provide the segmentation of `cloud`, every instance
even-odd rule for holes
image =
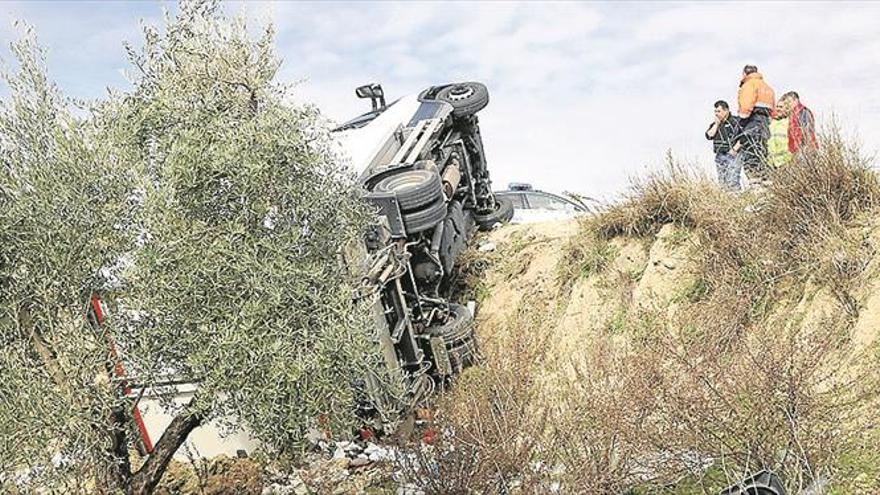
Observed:
[[[551,191],[571,190],[593,196],[609,196],[624,188],[628,177],[663,162],[667,150],[713,171],[711,149],[702,134],[712,116],[711,104],[720,97],[734,103],[740,71],[744,63],[756,63],[779,93],[795,88],[823,120],[836,113],[847,128],[859,134],[870,152],[880,147],[880,93],[873,88],[880,74],[880,5],[857,3],[743,3],[407,2],[282,2],[230,2],[227,11],[243,11],[257,23],[271,21],[277,29],[278,53],[285,59],[278,77],[285,81],[304,81],[294,89],[297,99],[317,104],[326,115],[340,122],[364,111],[368,105],[352,95],[355,86],[369,82],[382,82],[390,99],[450,80],[480,80],[489,86],[492,102],[480,115],[490,167],[497,186],[524,180]],[[78,96],[101,94],[104,86],[119,81],[118,68],[126,65],[121,48],[122,39],[139,39],[138,19],[159,17],[163,3],[93,4],[87,9],[76,3],[1,4],[0,17],[14,11],[33,22],[50,49],[50,65],[64,87]]]
[[[711,117],[711,104],[720,97],[734,103],[741,66],[756,62],[779,92],[796,88],[821,116],[843,115],[847,126],[869,137],[879,130],[878,95],[871,84],[880,73],[880,37],[874,28],[880,17],[878,6],[770,3],[734,4],[625,4],[421,3],[403,4],[284,4],[276,17],[281,55],[298,54],[285,68],[286,77],[309,74],[309,81],[298,89],[301,98],[317,103],[329,115],[341,121],[360,112],[365,105],[351,96],[353,87],[364,82],[383,82],[389,95],[413,92],[431,84],[455,80],[480,80],[489,84],[492,102],[480,117],[495,184],[526,180],[549,190],[572,190],[591,195],[609,196],[624,188],[628,177],[663,162],[667,149],[712,171],[712,155],[702,134]],[[870,150],[880,143],[873,137],[865,140]],[[309,18],[306,27],[295,21]]]

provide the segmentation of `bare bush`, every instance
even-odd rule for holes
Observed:
[[[795,162],[775,173],[773,183],[763,195],[728,198],[680,175],[652,181],[645,197],[635,197],[619,211],[656,211],[659,198],[677,198],[666,203],[669,212],[651,215],[648,222],[628,217],[623,228],[610,229],[601,218],[594,227],[600,232],[650,233],[654,221],[668,219],[695,232],[702,254],[697,257],[699,281],[704,287],[650,343],[637,352],[647,369],[657,370],[653,411],[643,432],[659,452],[665,452],[684,466],[693,456],[713,461],[733,481],[751,469],[770,468],[779,471],[792,489],[802,489],[821,476],[832,476],[837,457],[848,448],[862,423],[856,420],[880,390],[876,375],[869,379],[869,369],[876,370],[877,363],[850,343],[850,334],[859,306],[851,292],[875,251],[857,232],[856,217],[877,207],[878,181],[855,148],[831,133],[821,149],[799,156]],[[804,310],[822,287],[835,295],[820,319],[809,319]],[[627,391],[637,398],[642,390]]]
[[[606,238],[618,236],[649,236],[657,233],[664,224],[673,223],[687,227],[695,227],[713,224],[726,218],[716,215],[726,210],[739,207],[743,203],[737,197],[726,194],[716,186],[706,177],[674,162],[671,155],[666,167],[662,171],[651,173],[644,177],[634,178],[622,201],[608,208],[592,220],[587,228]]]
[[[506,493],[515,488],[531,493],[546,490],[548,471],[546,463],[540,464],[548,445],[547,427],[550,410],[540,399],[542,369],[548,358],[548,333],[542,330],[542,317],[549,309],[545,300],[530,297],[510,319],[510,326],[524,330],[520,335],[506,334],[498,340],[488,340],[482,351],[486,365],[466,370],[455,387],[438,402],[439,413],[434,426],[441,432],[436,442],[429,446],[419,444],[403,446],[402,465],[407,481],[416,485],[430,494],[465,493]]]
[[[880,185],[856,149],[834,134],[824,137],[823,146],[775,172],[773,184],[761,193],[728,194],[701,177],[675,165],[634,185],[626,200],[581,223],[581,231],[565,248],[557,270],[559,295],[565,299],[574,280],[583,276],[613,279],[606,269],[617,255],[609,239],[618,236],[650,237],[670,222],[685,229],[695,277],[675,300],[676,310],[631,307],[627,297],[616,297],[613,323],[593,337],[581,356],[549,356],[538,336],[550,333],[560,309],[549,302],[526,305],[490,343],[484,367],[472,371],[441,409],[448,433],[424,460],[452,484],[432,487],[431,493],[507,493],[512,478],[523,493],[543,493],[554,487],[566,493],[619,493],[634,489],[709,494],[761,468],[776,470],[795,493],[822,479],[846,487],[849,478],[867,472],[864,450],[863,432],[877,420],[874,407],[880,395],[880,367],[876,347],[855,342],[851,334],[861,306],[859,291],[875,251],[861,219],[877,211]],[[551,307],[536,320],[532,314]]]

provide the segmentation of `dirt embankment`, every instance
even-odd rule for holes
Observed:
[[[580,232],[577,220],[563,221],[505,227],[494,232],[488,238],[498,246],[499,260],[486,275],[487,297],[483,300],[477,320],[481,341],[490,349],[498,342],[505,342],[516,328],[509,324],[525,304],[532,311],[542,307],[542,330],[548,333],[546,342],[555,361],[576,361],[595,345],[598,337],[607,335],[621,326],[629,308],[661,308],[669,312],[675,311],[675,298],[695,279],[688,264],[688,247],[682,243],[680,230],[671,225],[662,229],[653,242],[638,239],[616,238],[609,242],[597,263],[602,265],[567,271],[561,269],[566,257],[565,250]],[[618,339],[622,345],[624,339],[622,335]]]
[[[490,347],[495,340],[505,341],[513,328],[508,324],[524,304],[543,303],[547,312],[541,315],[554,354],[576,358],[598,334],[604,334],[622,324],[624,312],[636,309],[659,311],[672,320],[678,307],[690,297],[701,279],[693,262],[693,254],[701,247],[687,229],[671,224],[666,225],[651,239],[619,237],[610,240],[601,266],[585,271],[563,271],[560,265],[565,262],[565,249],[580,232],[577,219],[524,225],[507,226],[490,233],[487,240],[497,245],[497,260],[485,274],[485,297],[481,303],[477,323],[482,340]],[[850,335],[855,351],[870,348],[880,334],[880,254],[870,258],[858,285],[851,294],[858,308]],[[804,327],[820,320],[836,306],[832,288],[810,283],[797,300],[775,301],[780,316],[791,316],[787,310],[793,309],[804,319],[799,322]],[[880,220],[861,226],[859,234],[872,251],[880,251]]]
[[[712,280],[706,269],[705,236],[670,222],[651,235],[638,237],[584,238],[586,227],[576,220],[504,227],[487,235],[496,248],[475,292],[481,301],[476,324],[486,362],[443,399],[450,423],[459,425],[456,439],[477,447],[496,464],[486,470],[498,476],[507,470],[515,486],[529,487],[526,492],[544,493],[556,480],[566,493],[605,493],[673,485],[672,493],[710,493],[741,479],[745,472],[769,468],[786,475],[786,484],[797,491],[831,482],[832,493],[876,493],[880,488],[876,386],[861,388],[876,370],[880,311],[880,221],[869,218],[857,222],[842,234],[850,246],[817,254],[830,257],[815,264],[856,273],[836,278],[807,271],[793,281],[772,282],[768,294],[744,298],[734,282]],[[515,458],[548,459],[560,466],[578,465],[580,472],[529,473],[529,467]],[[730,335],[708,334],[715,321],[732,321]],[[723,306],[724,291],[730,292],[731,308]],[[521,434],[531,429],[540,440]],[[741,320],[729,313],[743,311]]]

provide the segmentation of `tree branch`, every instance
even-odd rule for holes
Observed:
[[[160,480],[162,475],[178,449],[184,442],[190,433],[201,424],[205,415],[199,411],[193,411],[192,408],[195,398],[193,398],[183,411],[175,417],[159,439],[148,459],[132,478],[127,493],[131,495],[150,495]]]

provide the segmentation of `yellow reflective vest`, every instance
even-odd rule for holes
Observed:
[[[792,156],[788,148],[788,138],[789,118],[783,118],[781,119],[771,119],[769,128],[770,130],[770,137],[768,141],[768,164],[775,169],[789,162]]]

